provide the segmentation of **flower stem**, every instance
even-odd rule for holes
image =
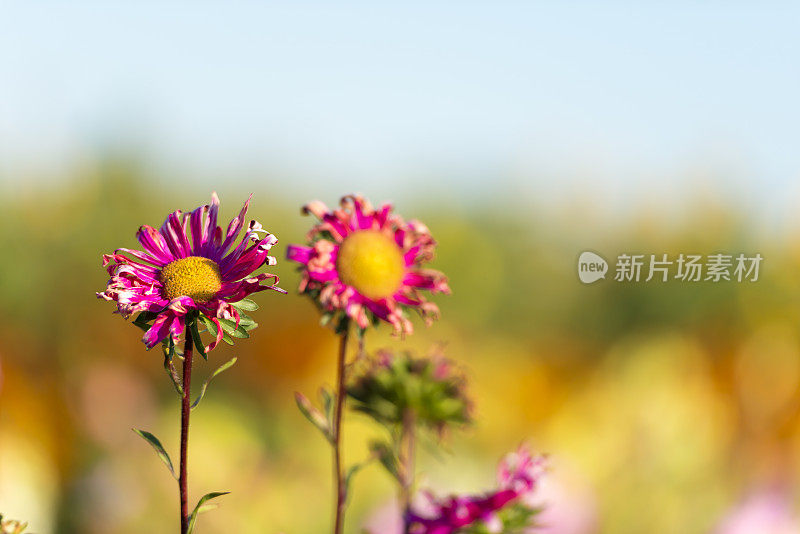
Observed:
[[[191,323],[187,322],[185,333],[185,341],[183,357],[182,398],[181,421],[180,462],[179,484],[180,498],[181,526],[181,534],[187,534],[189,520],[188,503],[187,480],[187,462],[188,440],[189,423],[191,408],[190,403],[191,377],[193,346],[191,328]]]
[[[341,451],[341,423],[345,402],[346,393],[345,388],[346,351],[350,326],[346,326],[340,335],[340,342],[337,367],[337,379],[336,402],[334,417],[333,437],[334,475],[336,487],[335,512],[334,534],[342,534],[343,530],[347,488],[345,486],[344,472]]]
[[[408,534],[410,526],[409,520],[409,515],[413,491],[415,468],[415,418],[413,410],[406,410],[403,415],[398,455],[401,479],[400,482],[400,501],[401,511],[403,518],[403,530],[404,534]]]

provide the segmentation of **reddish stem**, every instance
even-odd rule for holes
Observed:
[[[337,380],[336,403],[334,418],[333,438],[334,474],[336,486],[335,515],[334,534],[342,534],[344,521],[346,498],[346,492],[341,451],[341,423],[346,394],[345,387],[345,372],[346,350],[349,331],[349,326],[341,334],[337,368]]]
[[[401,511],[403,515],[403,530],[404,534],[409,534],[410,524],[408,520],[413,492],[415,469],[415,427],[416,423],[414,414],[412,410],[406,410],[403,415],[399,448],[399,463],[401,479],[400,484],[400,499]]]
[[[189,523],[187,482],[187,460],[189,424],[191,408],[190,401],[191,378],[193,345],[191,331],[191,324],[187,323],[185,334],[185,341],[183,357],[183,375],[182,384],[183,392],[182,399],[181,422],[180,465],[179,481],[180,495],[181,521],[181,534],[187,534]]]

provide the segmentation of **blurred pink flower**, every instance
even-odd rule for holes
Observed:
[[[529,532],[537,534],[592,534],[598,532],[597,515],[597,505],[592,491],[580,478],[570,475],[568,466],[559,464],[553,467],[553,472],[541,480],[536,492],[526,497],[526,503],[530,506],[542,510],[536,518],[536,527]]]
[[[243,229],[250,198],[245,203],[238,216],[230,222],[225,233],[217,223],[219,200],[213,192],[211,204],[199,207],[190,213],[172,212],[159,230],[147,225],[142,225],[136,235],[144,251],[121,248],[103,256],[103,265],[111,276],[105,291],[97,293],[98,298],[117,302],[118,312],[126,318],[136,312],[149,312],[155,315],[155,320],[142,339],[149,349],[171,336],[173,340],[179,339],[185,328],[187,315],[197,309],[217,325],[217,338],[206,350],[212,350],[224,336],[218,318],[235,320],[238,328],[240,315],[232,303],[240,301],[252,293],[268,289],[286,293],[276,286],[279,277],[272,274],[251,274],[264,265],[275,265],[275,258],[266,254],[278,240],[254,220],[250,221],[241,242],[233,247]]]
[[[768,490],[753,494],[728,513],[719,526],[715,531],[716,534],[795,534],[800,533],[800,518],[792,508],[788,498],[785,494],[777,490]]]
[[[497,479],[500,489],[513,491],[519,497],[532,494],[545,471],[545,460],[543,456],[533,457],[527,447],[521,445],[518,450],[505,456],[498,465],[497,474]]]
[[[421,267],[433,258],[436,244],[425,225],[415,220],[406,222],[398,216],[391,214],[392,206],[386,203],[376,210],[362,196],[350,195],[341,199],[341,208],[333,211],[317,200],[304,206],[304,212],[314,214],[321,221],[306,235],[310,246],[292,245],[287,248],[287,258],[303,265],[300,292],[308,294],[327,313],[332,315],[342,313],[356,322],[361,329],[368,328],[373,318],[391,323],[396,333],[407,334],[413,332],[413,326],[404,312],[405,308],[416,309],[428,323],[438,316],[438,307],[425,299],[420,290],[446,294],[450,292],[446,277],[441,272]]]
[[[538,510],[527,507],[526,501],[535,491],[545,471],[545,458],[541,456],[533,457],[527,448],[521,446],[517,451],[506,456],[501,462],[498,468],[498,489],[484,494],[461,496],[455,495],[440,499],[429,493],[423,493],[428,502],[425,506],[415,506],[409,515],[412,534],[456,534],[464,528],[481,521],[489,532],[502,532],[504,524],[499,514],[508,507],[519,505],[524,507],[522,517],[523,525],[516,525],[516,529],[532,526],[528,520],[534,516]]]
[[[363,530],[369,534],[403,534],[403,524],[401,511],[397,501],[394,499],[382,505],[373,512],[367,519],[363,526]]]

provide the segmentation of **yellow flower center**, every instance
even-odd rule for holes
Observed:
[[[361,294],[371,299],[380,299],[393,295],[400,287],[405,271],[405,266],[401,249],[390,237],[380,232],[371,230],[362,230],[349,235],[340,245],[336,264],[340,280],[346,284],[352,286]]]
[[[219,267],[213,260],[203,257],[192,256],[185,258],[179,259],[170,263],[163,268],[160,275],[160,280],[163,286],[162,295],[169,300],[182,296],[189,296],[197,303],[204,303],[209,301],[219,292],[222,284]]]

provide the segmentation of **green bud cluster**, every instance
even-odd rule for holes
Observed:
[[[450,361],[438,355],[418,359],[406,352],[396,354],[381,352],[375,357],[368,359],[364,369],[353,378],[347,388],[347,393],[353,401],[352,406],[355,410],[365,413],[380,423],[391,427],[403,424],[404,418],[412,417],[416,424],[440,431],[449,425],[463,425],[471,422],[471,404],[466,395],[466,379]]]

